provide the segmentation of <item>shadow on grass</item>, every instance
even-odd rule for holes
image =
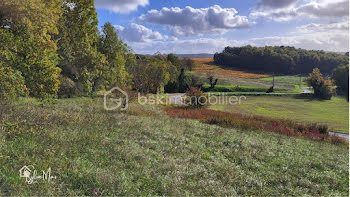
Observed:
[[[300,99],[308,101],[328,101],[325,99],[323,99],[315,97],[313,94],[309,93],[304,93],[306,94],[301,94],[293,96],[293,98],[298,99]]]
[[[330,100],[318,98],[313,95],[314,94],[308,93],[303,93],[305,94],[301,94],[293,96],[293,98],[297,99],[301,99],[307,101],[328,101]],[[347,100],[347,102],[349,102],[349,98],[347,96],[341,95],[339,95],[339,94],[335,96],[343,98]]]

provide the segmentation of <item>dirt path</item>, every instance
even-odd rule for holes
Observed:
[[[349,134],[340,133],[336,132],[329,132],[328,131],[329,135],[334,136],[336,136],[344,139],[348,141],[349,141]]]
[[[300,93],[311,93],[311,89],[310,91],[311,87],[302,87],[304,88],[300,88],[304,91]]]
[[[178,93],[180,94],[170,94],[166,95],[169,97],[169,102],[172,104],[180,105],[184,105],[183,100],[184,94]]]

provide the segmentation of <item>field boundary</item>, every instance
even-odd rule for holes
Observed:
[[[223,96],[221,95],[228,96],[296,96],[300,95],[305,96],[310,96],[313,94],[311,93],[274,93],[256,92],[206,92],[206,94],[213,96]]]

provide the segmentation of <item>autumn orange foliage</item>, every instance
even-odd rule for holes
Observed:
[[[272,75],[264,74],[259,74],[246,72],[238,70],[230,69],[224,69],[214,64],[213,59],[214,58],[193,58],[195,65],[194,69],[195,71],[209,74],[214,74],[224,76],[232,77],[249,78],[258,78],[269,77]]]

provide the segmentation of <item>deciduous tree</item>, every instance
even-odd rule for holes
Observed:
[[[97,79],[105,85],[117,85],[123,87],[128,86],[129,82],[129,76],[125,68],[126,63],[129,56],[130,50],[127,45],[122,42],[122,40],[119,40],[118,35],[114,27],[111,23],[107,22],[103,27],[102,32],[99,39],[99,51],[107,57],[107,63],[103,70],[101,77]],[[94,83],[97,84],[98,82]]]
[[[24,78],[25,84],[29,89],[30,95],[42,98],[51,98],[56,97],[59,85],[59,76],[60,70],[57,66],[58,62],[58,58],[56,53],[57,47],[54,37],[57,33],[57,22],[62,13],[61,6],[62,1],[56,0],[33,0],[29,1],[15,0],[2,0],[0,6],[0,39],[1,43],[0,48],[0,60],[3,66],[9,66],[16,74],[19,70]]]
[[[63,71],[62,74],[75,82],[76,92],[81,95],[93,93],[96,89],[98,81],[102,74],[102,70],[107,63],[106,58],[103,54],[98,51],[97,47],[99,31],[97,25],[98,25],[97,14],[95,9],[93,0],[65,0],[63,4],[64,13],[59,22],[58,51],[60,58],[59,64]]]
[[[348,97],[349,89],[349,65],[346,66],[342,65],[344,66],[340,66],[333,71],[332,78],[335,82],[336,87],[337,85],[337,90],[341,93],[346,94]]]
[[[314,68],[313,71],[306,80],[309,86],[312,86],[314,90],[314,96],[323,99],[331,99],[332,95],[332,92],[331,87],[332,85],[331,81],[327,80],[324,79],[319,69],[318,68]]]

